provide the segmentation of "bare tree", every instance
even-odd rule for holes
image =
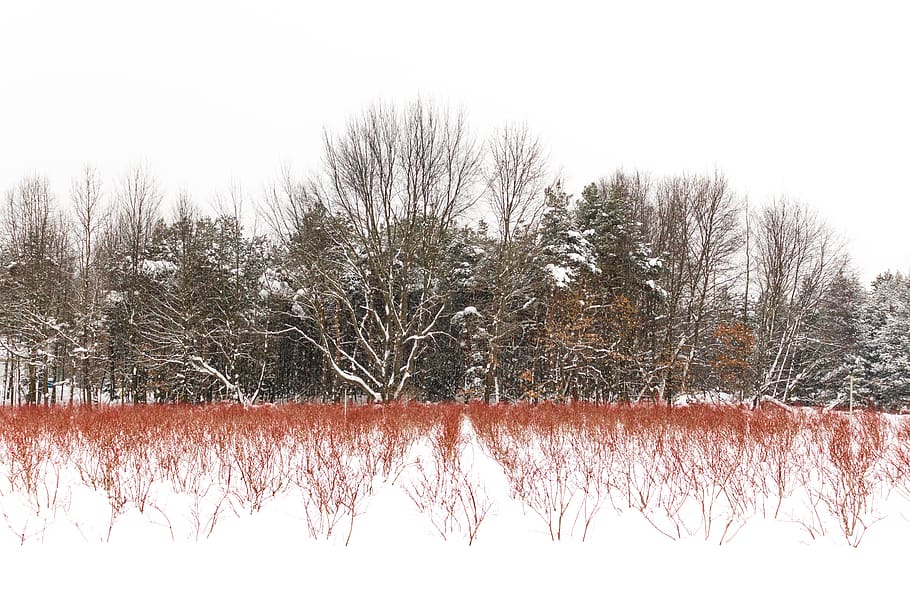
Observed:
[[[145,402],[147,392],[147,370],[140,365],[138,348],[142,335],[141,303],[138,299],[143,278],[143,264],[155,225],[159,218],[159,211],[163,197],[156,181],[146,167],[136,166],[127,172],[118,183],[114,192],[114,213],[117,219],[108,238],[108,255],[112,256],[111,263],[113,270],[110,280],[115,297],[112,302],[115,309],[108,316],[116,321],[109,339],[111,350],[110,386],[112,395],[117,393],[115,386],[119,378],[124,397],[134,402]]]
[[[3,276],[5,301],[2,310],[3,331],[7,337],[2,341],[9,355],[8,360],[18,369],[23,362],[27,367],[27,403],[56,401],[56,381],[64,376],[68,345],[72,345],[68,321],[69,291],[72,266],[67,227],[56,207],[56,201],[46,179],[35,175],[22,180],[17,188],[8,193],[3,215],[4,254],[8,259]],[[12,383],[12,369],[7,366],[9,385],[7,393],[11,399],[18,390]]]
[[[128,171],[118,183],[115,193],[115,203],[121,240],[130,258],[132,272],[137,273],[145,249],[151,237],[153,227],[158,218],[163,196],[156,181],[146,167],[136,166]]]
[[[448,299],[439,284],[446,243],[457,220],[475,200],[474,187],[479,171],[479,153],[462,115],[445,112],[419,100],[402,111],[378,104],[351,121],[341,134],[324,134],[325,179],[306,190],[287,187],[283,195],[290,204],[274,216],[286,228],[299,229],[300,200],[309,197],[309,206],[324,208],[324,234],[331,243],[317,260],[299,273],[300,285],[294,307],[295,314],[314,324],[314,335],[299,330],[300,335],[322,352],[337,377],[373,399],[385,401],[402,397],[413,375],[415,362],[438,333],[437,324]],[[295,240],[293,233],[284,239]]]
[[[545,156],[539,141],[531,135],[525,125],[509,125],[493,135],[488,144],[488,165],[484,172],[487,196],[496,224],[499,237],[487,268],[487,282],[490,295],[488,304],[481,306],[481,315],[486,331],[486,357],[483,400],[489,402],[500,398],[500,371],[503,346],[509,342],[519,328],[518,318],[533,299],[532,290],[535,284],[529,273],[535,270],[533,262],[536,250],[535,238],[541,213],[545,203],[544,191],[547,172]]]
[[[310,192],[305,184],[295,178],[289,166],[282,166],[278,179],[266,188],[264,197],[265,201],[263,206],[257,209],[258,213],[263,216],[272,233],[286,249],[290,250],[302,239],[309,235],[308,225],[314,214],[326,210],[322,205],[318,195]]]
[[[76,219],[78,296],[75,302],[76,311],[75,315],[76,335],[79,344],[74,350],[75,357],[78,361],[83,401],[89,404],[93,402],[97,368],[104,356],[99,350],[99,329],[101,310],[101,277],[97,242],[99,234],[107,223],[108,214],[102,199],[102,181],[96,170],[86,165],[79,177],[72,182],[70,193],[73,213]]]
[[[769,393],[773,396],[786,399],[813,368],[822,363],[821,359],[800,361],[797,355],[807,340],[805,319],[818,305],[834,279],[845,268],[846,260],[843,242],[818,216],[816,212],[786,199],[779,199],[759,210],[754,220],[755,278],[758,295],[756,315],[757,328],[755,374],[755,388],[758,395]]]
[[[665,295],[663,318],[658,327],[659,340],[651,378],[645,383],[647,389],[656,377],[658,394],[671,398],[673,391],[690,391],[694,365],[706,363],[706,335],[727,304],[725,297],[740,277],[737,255],[739,248],[743,202],[731,189],[723,175],[716,172],[711,176],[683,176],[666,179],[658,187],[655,201],[656,215],[653,231],[655,249],[663,258],[662,290]]]
[[[492,213],[496,220],[501,244],[508,243],[513,237],[525,234],[536,225],[544,205],[543,192],[547,175],[545,154],[539,141],[531,135],[526,125],[507,125],[492,136],[488,144],[488,165],[484,172],[488,198]]]

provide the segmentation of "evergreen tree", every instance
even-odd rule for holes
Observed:
[[[808,402],[828,403],[832,402],[843,403],[849,399],[850,379],[852,375],[861,391],[865,382],[862,376],[863,362],[863,340],[861,323],[863,310],[866,305],[866,293],[857,276],[842,269],[832,280],[825,295],[807,320],[806,338],[802,342],[798,365],[806,376],[798,390],[798,395]]]
[[[910,343],[907,338],[910,333],[910,281],[899,273],[893,274],[889,272],[878,276],[872,284],[872,291],[863,315],[863,374],[861,384],[861,392],[870,394],[878,403],[892,407],[906,405],[910,399]]]

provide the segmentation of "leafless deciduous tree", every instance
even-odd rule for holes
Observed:
[[[108,214],[103,202],[102,183],[100,176],[94,168],[86,166],[78,178],[73,181],[70,192],[72,211],[76,220],[76,249],[78,294],[75,300],[74,337],[79,343],[73,352],[79,367],[79,384],[82,389],[82,401],[90,405],[93,401],[99,367],[105,353],[99,352],[101,301],[101,274],[99,266],[99,254],[98,239],[107,222]]]
[[[324,208],[328,219],[330,248],[305,273],[311,277],[297,293],[295,312],[315,325],[315,336],[300,331],[301,336],[323,352],[336,376],[376,400],[395,400],[404,393],[413,374],[415,362],[436,335],[438,321],[446,305],[446,296],[439,287],[446,241],[455,222],[476,199],[474,186],[479,174],[479,152],[462,115],[449,113],[419,100],[402,111],[378,104],[350,122],[341,134],[324,134],[324,178],[306,191],[289,187],[282,194],[290,204],[278,218],[293,226],[302,196],[314,196],[313,205]]]
[[[2,341],[8,353],[8,362],[16,366],[18,376],[21,363],[26,366],[27,403],[56,400],[55,382],[65,374],[66,349],[70,345],[66,322],[68,299],[66,289],[72,266],[66,225],[56,207],[56,202],[46,179],[35,175],[22,180],[18,187],[8,193],[3,213],[4,254],[8,261],[3,275],[5,303],[2,307],[3,333],[8,337]],[[13,383],[13,371],[8,368],[7,377],[10,382],[6,389],[11,398],[18,389]]]
[[[139,362],[138,344],[141,340],[141,303],[137,300],[142,273],[142,262],[151,239],[154,226],[158,219],[163,196],[155,179],[146,167],[136,166],[127,172],[119,182],[114,193],[114,212],[118,219],[108,237],[109,253],[117,261],[115,274],[110,278],[118,293],[118,319],[121,325],[117,356],[111,358],[120,361],[120,369],[112,364],[111,373],[111,392],[115,393],[115,384],[123,385],[123,396],[135,402],[145,402],[147,393],[147,372]]]
[[[756,316],[757,323],[756,358],[754,365],[756,392],[786,399],[821,359],[805,361],[803,365],[797,363],[796,354],[806,338],[805,318],[817,307],[832,281],[844,267],[846,260],[843,243],[812,209],[785,199],[779,199],[758,211],[751,223],[754,227],[755,280],[758,293]]]
[[[146,167],[138,166],[128,171],[119,182],[115,194],[115,203],[118,220],[117,224],[121,231],[120,238],[130,258],[131,270],[137,274],[143,252],[151,237],[153,227],[158,218],[163,197],[157,182]]]
[[[483,398],[485,402],[499,400],[500,394],[499,386],[502,349],[505,343],[514,336],[519,327],[518,317],[534,298],[533,292],[534,279],[528,274],[535,270],[533,260],[536,248],[535,238],[540,217],[545,201],[544,194],[547,172],[545,156],[539,141],[531,135],[526,125],[509,125],[494,134],[488,144],[488,164],[484,172],[487,196],[499,236],[488,271],[489,304],[481,312],[486,332],[486,359]]]
[[[711,324],[716,322],[726,302],[724,296],[729,293],[740,276],[737,260],[740,241],[743,206],[741,198],[734,193],[721,173],[710,176],[685,176],[666,179],[658,187],[656,197],[656,219],[653,230],[655,248],[664,258],[664,273],[662,284],[665,293],[664,314],[659,326],[659,341],[656,351],[655,369],[659,394],[669,396],[674,391],[688,391],[692,379],[693,365],[704,363],[705,339]]]
[[[514,237],[527,232],[536,226],[544,204],[543,192],[547,175],[545,155],[539,140],[532,136],[526,125],[509,125],[494,133],[488,144],[488,164],[484,172],[488,198],[492,213],[496,220],[501,242],[506,244]]]

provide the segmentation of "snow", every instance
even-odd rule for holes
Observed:
[[[54,605],[377,605],[586,605],[598,604],[683,605],[838,605],[901,604],[895,598],[904,594],[900,552],[893,552],[894,559],[870,559],[867,553],[833,548],[794,546],[785,551],[754,551],[758,544],[720,549],[692,544],[660,545],[623,540],[595,545],[505,544],[470,547],[403,541],[378,534],[373,538],[384,543],[345,547],[302,546],[286,534],[264,526],[259,537],[242,536],[198,545],[159,545],[140,550],[134,545],[80,546],[61,551],[37,547],[2,552],[0,559],[8,604]]]
[[[142,259],[140,266],[140,271],[149,276],[156,278],[161,278],[169,275],[176,271],[177,267],[174,263],[166,260],[158,260]]]
[[[286,297],[290,290],[287,282],[283,281],[272,269],[260,275],[257,282],[260,288],[258,294],[261,300],[266,300],[273,296]]]
[[[553,264],[547,264],[544,269],[549,273],[557,287],[563,288],[571,284],[574,278],[574,273],[571,269]]]
[[[480,318],[481,315],[475,306],[467,306],[462,310],[454,314],[451,321],[455,325],[463,323],[468,318]]]
[[[665,289],[659,286],[653,279],[646,280],[646,285],[660,297],[667,300],[668,294]]]
[[[107,292],[106,300],[109,305],[117,305],[123,303],[124,299],[124,292],[120,291],[112,290]]]
[[[673,406],[687,406],[698,403],[722,404],[727,405],[738,405],[742,403],[733,395],[729,393],[721,391],[709,391],[711,392],[687,393],[681,393],[674,396],[673,401]]]
[[[574,252],[570,252],[567,256],[569,260],[578,264],[588,264],[589,262],[588,258],[579,254]]]
[[[659,269],[663,267],[663,262],[661,258],[657,257],[648,257],[645,261],[646,265],[650,268],[655,269]]]
[[[6,530],[20,514],[10,507],[16,500],[7,492],[2,495],[5,524],[0,524],[0,594],[4,604],[185,605],[393,604],[398,605],[522,605],[657,604],[692,605],[892,604],[905,593],[902,555],[910,538],[907,501],[891,496],[880,520],[872,525],[859,548],[848,547],[836,530],[812,541],[798,524],[754,516],[733,540],[721,546],[694,536],[672,542],[660,534],[636,511],[617,512],[608,506],[596,517],[587,541],[581,543],[578,532],[561,542],[552,542],[543,522],[511,496],[502,469],[473,440],[465,450],[475,479],[481,479],[494,507],[471,547],[456,533],[445,542],[407,495],[405,488],[415,469],[410,464],[395,483],[378,480],[355,525],[349,547],[340,538],[310,540],[298,497],[291,493],[268,500],[258,513],[229,511],[210,538],[197,541],[187,536],[192,526],[178,497],[163,490],[152,494],[156,506],[142,514],[130,508],[117,520],[107,543],[109,507],[100,494],[74,482],[67,511],[51,521],[46,532],[20,546]]]

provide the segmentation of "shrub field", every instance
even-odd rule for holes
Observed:
[[[704,405],[673,407],[649,404],[603,406],[539,404],[471,405],[410,403],[369,406],[298,404],[244,408],[237,406],[170,406],[30,407],[0,408],[0,544],[43,543],[64,530],[93,542],[109,542],[126,516],[156,525],[163,537],[179,541],[216,537],[225,521],[258,515],[278,505],[304,523],[310,537],[344,545],[357,536],[357,524],[380,487],[393,487],[423,520],[429,533],[460,542],[480,542],[506,504],[520,504],[525,517],[551,540],[586,540],[599,532],[597,521],[614,514],[641,517],[655,533],[674,540],[695,537],[719,544],[734,542],[742,528],[757,519],[798,527],[807,542],[822,536],[838,536],[854,547],[886,512],[905,511],[910,494],[910,419],[869,412],[846,413],[772,407],[755,410]]]

